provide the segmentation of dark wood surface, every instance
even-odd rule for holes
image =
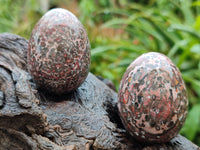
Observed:
[[[140,143],[134,140],[125,130],[120,120],[117,107],[117,94],[112,88],[113,86],[111,82],[97,77],[90,73],[84,83],[76,90],[68,94],[57,96],[36,89],[36,86],[26,68],[26,60],[28,41],[19,36],[11,34],[5,33],[0,35],[0,136],[0,150],[13,149],[22,149],[29,150],[34,149],[50,150],[59,149],[74,150],[90,150],[103,149],[108,150],[112,149],[149,150],[166,150],[170,149],[175,150],[195,150],[200,148],[182,136],[180,134],[167,143],[156,144],[150,143]]]

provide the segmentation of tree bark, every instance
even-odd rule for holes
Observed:
[[[0,136],[0,149],[23,149],[28,150],[32,149],[51,150],[77,150],[81,149],[86,150],[98,149],[111,150],[109,149],[140,150],[170,149],[177,150],[200,149],[200,148],[179,134],[169,142],[158,144],[139,143],[127,133],[122,124],[118,113],[117,104],[117,93],[110,87],[113,87],[112,83],[107,80],[95,77],[92,73],[90,73],[83,84],[77,89],[71,93],[59,96],[56,96],[37,89],[35,84],[27,70],[26,59],[28,45],[28,41],[19,36],[11,34],[5,33],[0,35]]]

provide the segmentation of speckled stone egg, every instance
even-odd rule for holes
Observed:
[[[31,36],[29,42],[28,54],[27,58],[28,60],[28,69],[39,88],[45,89],[46,91],[55,93],[56,94],[60,94],[69,92],[75,89],[81,85],[87,76],[89,71],[90,63],[90,46],[87,34],[83,26],[79,20],[70,12],[64,9],[60,8],[56,8],[49,11],[40,19],[34,28]]]
[[[118,107],[121,119],[127,131],[137,140],[144,142],[153,142],[157,143],[166,142],[176,136],[183,125],[186,118],[187,112],[188,103],[186,89],[183,79],[179,70],[172,62],[169,58],[162,54],[154,52],[150,52],[140,56],[134,61],[130,64],[122,78],[120,85],[118,97]]]

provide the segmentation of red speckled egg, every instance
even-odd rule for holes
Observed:
[[[186,119],[188,103],[186,90],[185,85],[179,70],[172,62],[169,58],[162,54],[154,52],[150,52],[140,56],[134,61],[130,64],[125,73],[121,81],[118,97],[118,106],[120,114],[121,119],[125,127],[134,138],[140,141],[151,142],[155,142],[159,143],[168,141],[177,135],[185,120]]]
[[[71,91],[75,89],[81,85],[87,76],[89,71],[90,63],[90,46],[87,34],[83,26],[79,20],[70,12],[64,9],[57,8],[49,11],[40,19],[34,28],[31,36],[29,41],[28,56],[27,55],[28,63],[28,69],[36,83],[39,87],[56,94],[60,94]]]

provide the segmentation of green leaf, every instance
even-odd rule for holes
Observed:
[[[198,66],[198,70],[200,70],[200,62],[199,60]]]
[[[200,1],[196,1],[192,3],[192,6],[200,6]]]
[[[102,28],[111,27],[118,25],[123,25],[123,24],[127,25],[128,24],[128,20],[123,18],[115,18],[113,19],[109,21],[108,21],[102,25]]]
[[[196,38],[200,39],[200,35],[193,29],[189,26],[182,25],[178,24],[174,24],[169,28],[172,30],[177,30],[182,31],[188,33]]]
[[[199,14],[196,18],[195,25],[194,23],[194,28],[198,31],[200,28],[200,16]]]
[[[190,50],[192,52],[198,54],[200,54],[200,44],[196,44],[192,46]]]
[[[96,11],[96,15],[109,14],[115,15],[128,16],[130,15],[130,12],[128,10],[124,9],[108,8],[110,9],[106,9],[98,10]]]
[[[193,141],[195,137],[199,128],[200,124],[200,104],[198,104],[194,106],[189,112],[186,120],[184,126],[181,131],[181,134],[184,134],[188,139],[192,141],[192,139]],[[191,126],[192,123],[192,128]]]
[[[181,0],[180,3],[181,4],[180,7],[182,11],[182,13],[184,16],[185,22],[188,24],[193,24],[194,20],[195,20],[194,17],[191,7],[192,5],[192,0]]]
[[[130,65],[130,63],[135,59],[131,58],[133,59],[126,59],[122,60],[118,63],[117,67],[128,67],[126,66]]]
[[[182,40],[180,41],[179,41],[176,43],[174,45],[169,51],[168,55],[166,55],[170,58],[172,58],[172,56],[173,56],[177,53],[178,49],[187,45],[188,43],[188,41],[186,40]]]
[[[91,55],[92,57],[100,54],[109,50],[117,49],[117,46],[115,45],[109,45],[107,46],[100,46],[95,48],[91,50]]]

